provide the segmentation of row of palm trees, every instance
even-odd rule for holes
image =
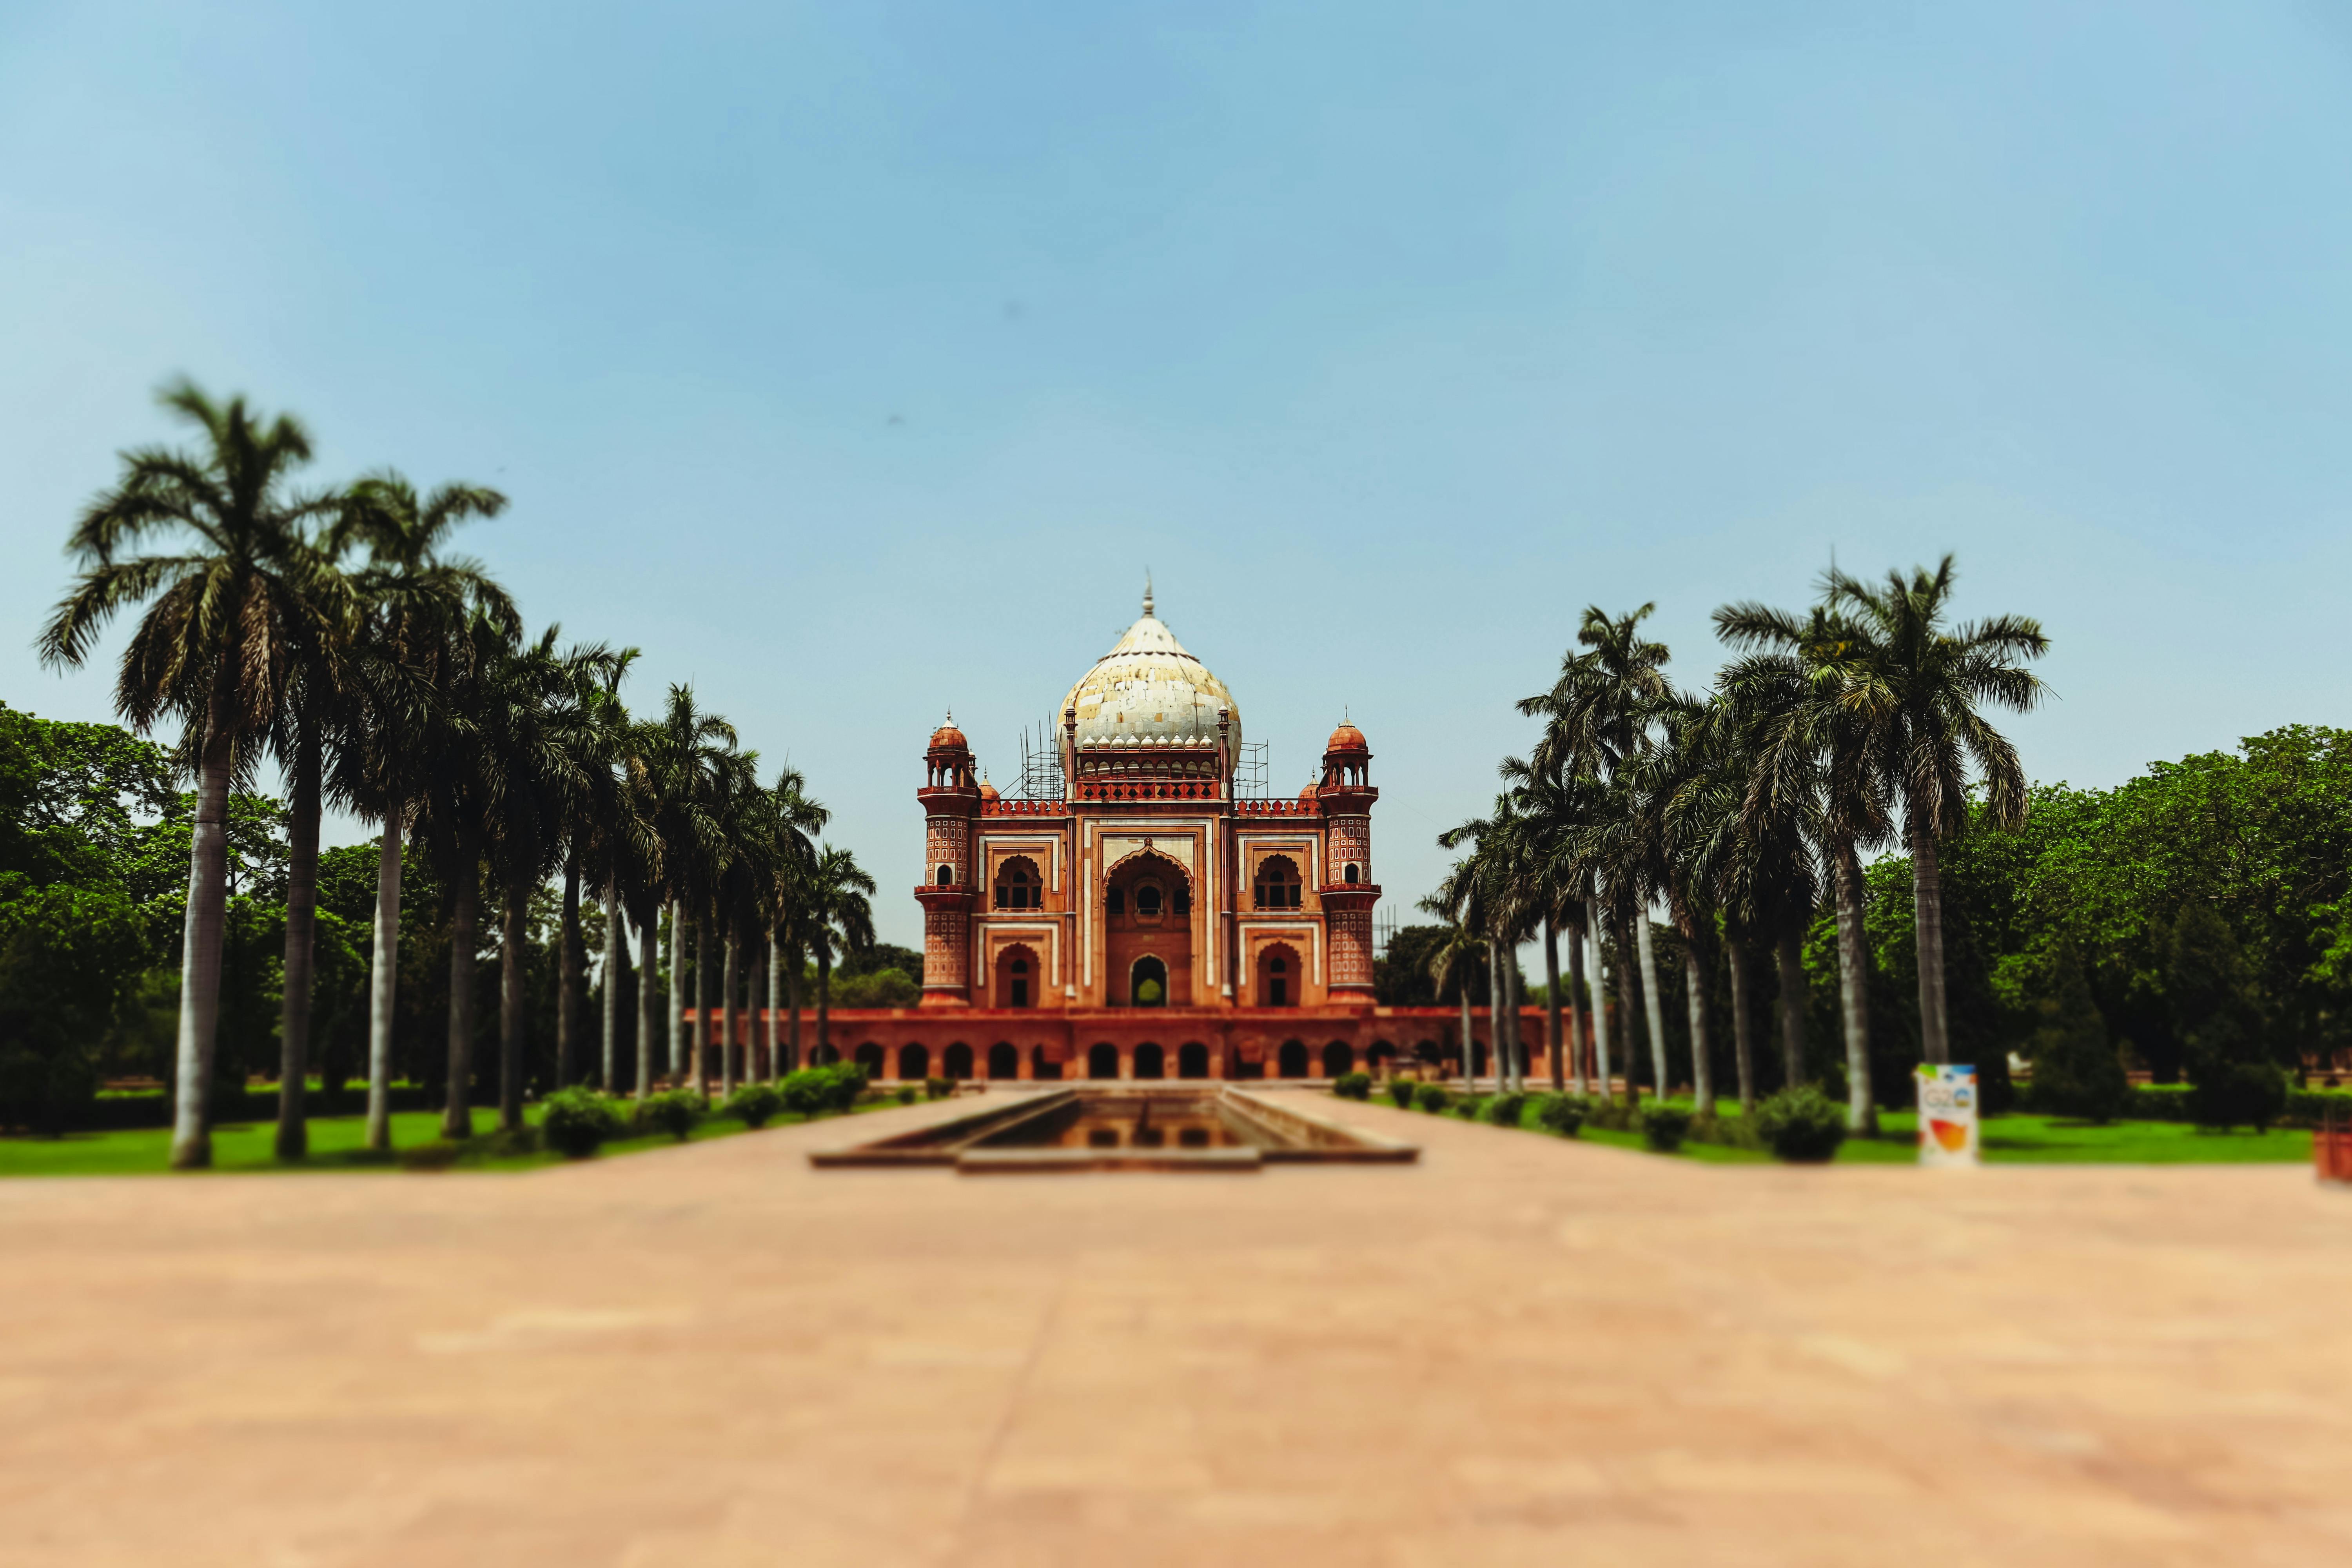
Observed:
[[[1919,1016],[1925,1059],[1948,1063],[1937,847],[1966,824],[1972,787],[1993,825],[2021,823],[2028,792],[2015,749],[1984,716],[1989,709],[2031,710],[2045,689],[2025,663],[2047,649],[2038,623],[2014,615],[1952,624],[1953,560],[1937,565],[1870,584],[1831,569],[1814,606],[1797,614],[1748,602],[1716,611],[1717,635],[1738,654],[1704,694],[1677,689],[1664,673],[1669,650],[1640,629],[1654,605],[1615,617],[1591,607],[1551,688],[1517,704],[1544,725],[1531,754],[1502,763],[1504,787],[1490,813],[1440,836],[1442,847],[1468,849],[1424,906],[1454,928],[1431,965],[1442,986],[1482,959],[1490,966],[1497,1078],[1524,1089],[1527,1055],[1517,1040],[1517,946],[1539,938],[1547,972],[1550,1041],[1580,1040],[1576,998],[1590,995],[1590,1062],[1597,1093],[1610,1094],[1612,1072],[1607,952],[1618,953],[1616,1019],[1628,1037],[1642,1021],[1655,1086],[1668,1083],[1651,916],[1661,909],[1683,940],[1695,1094],[1703,1113],[1715,1106],[1708,996],[1718,959],[1729,967],[1737,1091],[1744,1108],[1754,1104],[1756,1035],[1749,974],[1761,961],[1777,966],[1784,1082],[1804,1079],[1804,935],[1825,900],[1834,910],[1850,1127],[1874,1131],[1863,855],[1898,844],[1909,854],[1916,897]],[[1587,1055],[1571,1049],[1576,1091],[1584,1092]],[[1569,938],[1570,985],[1560,985],[1559,937]]]
[[[165,389],[162,403],[200,432],[194,447],[126,451],[119,481],[86,507],[68,541],[79,574],[39,639],[52,667],[81,666],[115,614],[144,605],[117,672],[117,709],[141,731],[176,720],[182,761],[196,780],[176,1058],[173,1166],[206,1166],[226,886],[226,816],[231,790],[273,757],[288,780],[290,852],[281,1006],[279,1156],[299,1159],[308,1147],[304,1100],[320,816],[331,802],[379,826],[381,846],[370,1001],[368,1148],[387,1150],[404,841],[415,837],[447,891],[450,942],[446,1137],[470,1136],[476,967],[486,896],[499,935],[499,1123],[523,1125],[526,933],[533,895],[559,876],[562,885],[555,1078],[568,1085],[585,1072],[583,892],[605,909],[602,1083],[614,1084],[625,922],[637,932],[642,984],[635,1082],[641,1096],[656,1077],[653,1041],[667,1036],[665,1072],[707,1086],[715,944],[724,949],[723,1090],[739,1059],[735,1026],[742,956],[767,954],[768,1006],[788,987],[792,1038],[766,1054],[771,1073],[797,1062],[803,963],[816,963],[820,1042],[834,959],[872,945],[871,880],[845,850],[816,843],[828,815],[789,766],[765,785],[732,727],[674,685],[656,716],[633,720],[618,693],[637,650],[527,637],[512,601],[478,562],[447,551],[456,529],[505,510],[499,491],[455,483],[423,493],[391,471],[344,487],[297,488],[312,443],[299,421],[213,399],[184,381]],[[663,913],[672,931],[667,1030],[654,978]],[[690,930],[698,1005],[688,1041],[683,989]]]

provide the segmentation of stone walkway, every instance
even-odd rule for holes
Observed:
[[[2352,1562],[2352,1200],[2293,1168],[1713,1169],[1366,1106],[1339,1113],[1426,1144],[1419,1167],[1276,1168],[1255,1176],[961,1178],[943,1172],[809,1171],[803,1152],[852,1132],[839,1122],[532,1174],[21,1181],[0,1186],[0,1563],[372,1568],[948,1564],[1034,1568],[1253,1563],[1427,1565],[2304,1564]],[[927,1106],[857,1121],[860,1136],[946,1113]]]

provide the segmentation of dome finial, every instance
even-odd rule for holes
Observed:
[[[1142,615],[1147,618],[1155,616],[1154,601],[1151,574],[1150,570],[1147,566],[1147,579],[1142,602]]]

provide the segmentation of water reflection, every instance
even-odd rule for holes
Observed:
[[[1094,1097],[1027,1120],[981,1141],[978,1148],[1041,1147],[1087,1148],[1095,1150],[1180,1148],[1189,1150],[1244,1147],[1264,1141],[1249,1135],[1249,1130],[1228,1119],[1214,1102],[1204,1099],[1165,1103],[1139,1097]]]

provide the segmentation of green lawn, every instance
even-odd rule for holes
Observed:
[[[2314,1135],[2306,1129],[2279,1129],[2267,1132],[2207,1132],[2186,1123],[2119,1121],[2104,1126],[2041,1115],[2011,1114],[1988,1118],[1980,1127],[1980,1147],[1986,1163],[2265,1163],[2310,1164]],[[1887,1112],[1881,1115],[1882,1131],[1876,1139],[1848,1138],[1836,1157],[1840,1163],[1916,1163],[1915,1112]],[[1747,1163],[1769,1162],[1769,1155],[1758,1150],[1688,1142],[1677,1155],[1707,1163]],[[1642,1134],[1586,1128],[1579,1133],[1582,1142],[1648,1152]],[[1534,1121],[1532,1102],[1521,1125],[1547,1136]],[[1738,1115],[1736,1103],[1719,1107],[1727,1118]]]
[[[169,1128],[69,1133],[58,1138],[0,1136],[0,1176],[162,1174],[168,1173]],[[399,1165],[368,1158],[362,1152],[363,1116],[313,1117],[309,1123],[310,1154],[304,1161],[283,1164],[274,1158],[275,1122],[237,1123],[215,1127],[214,1134],[214,1173],[269,1173],[401,1171]],[[395,1149],[407,1149],[438,1141],[439,1111],[396,1112],[391,1119]],[[517,1172],[563,1163],[560,1154],[544,1151],[522,1155],[467,1157],[457,1169]],[[599,1157],[624,1155],[674,1144],[666,1132],[607,1142]],[[741,1121],[712,1115],[694,1128],[688,1142],[704,1142],[748,1131]],[[496,1111],[475,1109],[476,1132],[485,1134],[496,1127]],[[892,1099],[859,1105],[858,1112],[896,1107]],[[536,1104],[526,1109],[526,1120],[535,1125],[543,1112]],[[769,1125],[791,1125],[805,1119],[786,1113]]]

